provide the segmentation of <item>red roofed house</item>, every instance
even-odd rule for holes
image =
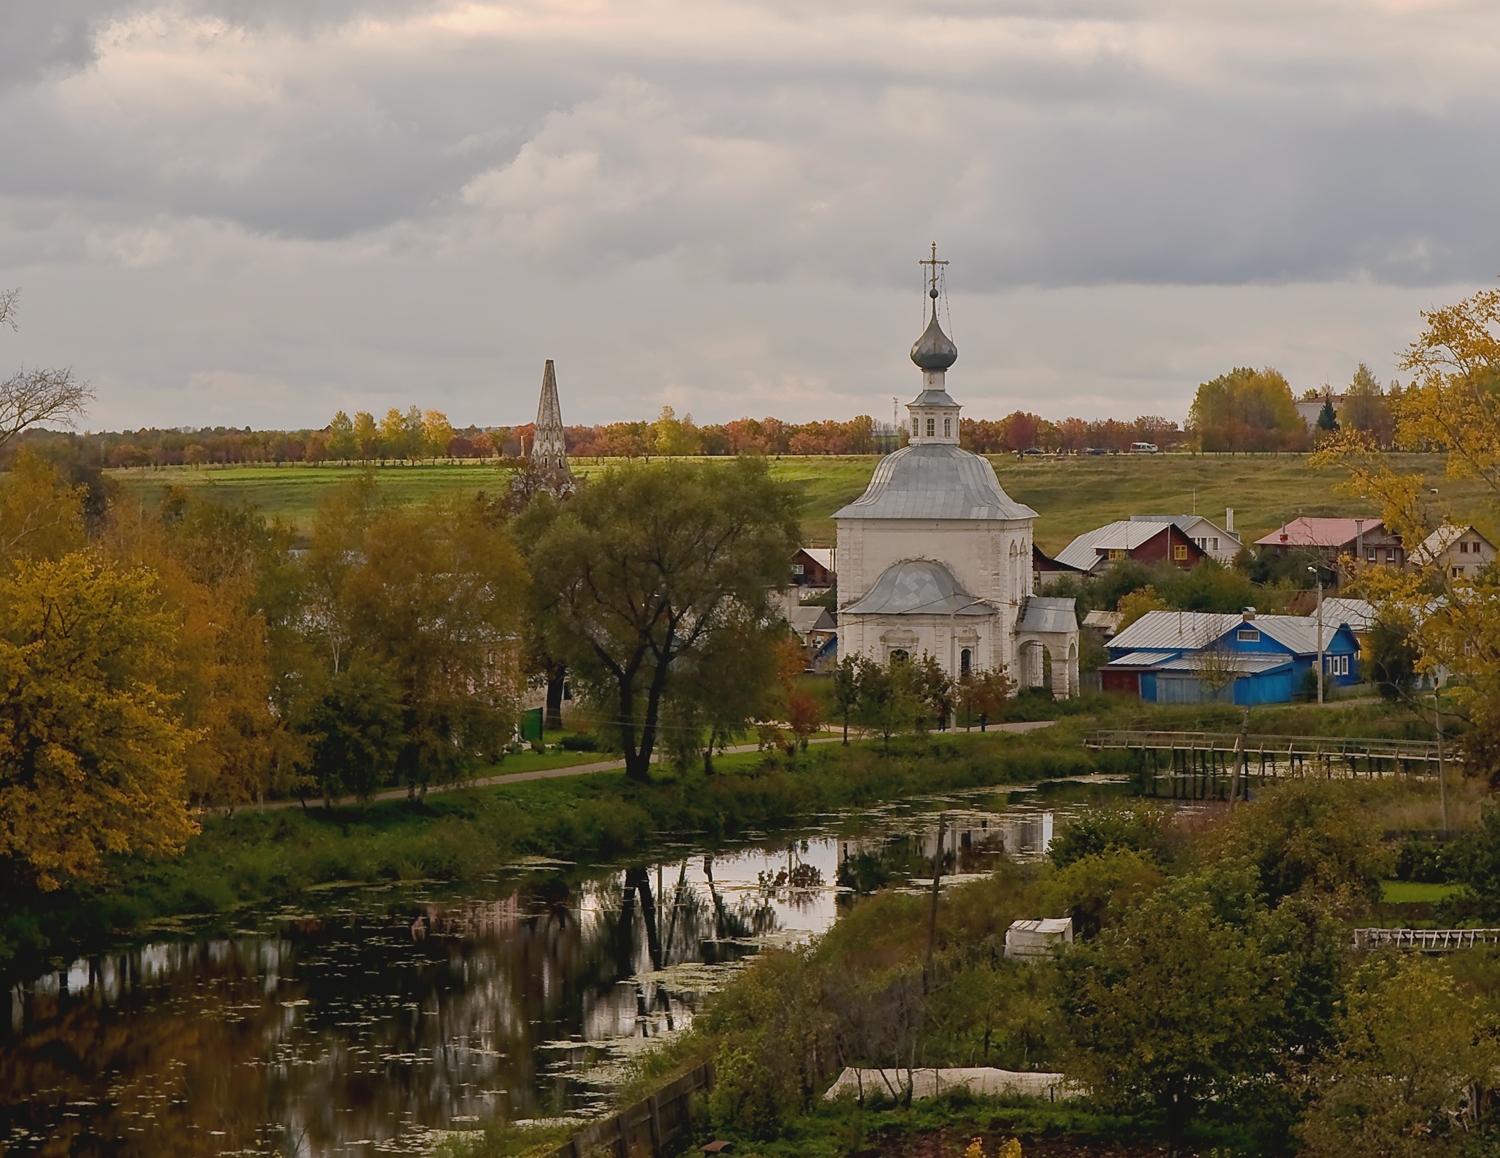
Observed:
[[[1406,554],[1399,537],[1386,529],[1379,518],[1346,518],[1300,517],[1284,524],[1277,530],[1256,540],[1257,547],[1280,554],[1301,553],[1318,556],[1329,567],[1336,567],[1340,559],[1362,559],[1369,563],[1405,567]]]

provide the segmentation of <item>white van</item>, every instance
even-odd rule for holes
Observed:
[[[1134,454],[1155,454],[1160,453],[1157,445],[1147,442],[1133,442],[1130,447],[1129,453]]]

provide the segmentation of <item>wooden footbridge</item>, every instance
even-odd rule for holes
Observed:
[[[1478,929],[1356,928],[1353,932],[1355,950],[1389,948],[1435,954],[1492,944],[1500,943],[1500,929],[1490,928]]]
[[[1139,753],[1141,775],[1150,780],[1150,794],[1161,795],[1159,780],[1170,782],[1170,795],[1194,799],[1226,799],[1231,791],[1243,796],[1251,782],[1284,777],[1344,778],[1395,775],[1437,775],[1441,764],[1454,758],[1440,751],[1437,742],[1337,737],[1304,737],[1231,733],[1130,730],[1110,730],[1097,732],[1084,745],[1095,750]]]

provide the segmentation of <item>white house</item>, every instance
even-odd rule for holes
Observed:
[[[1441,570],[1446,577],[1456,579],[1476,576],[1483,568],[1497,560],[1497,550],[1494,544],[1472,526],[1463,527],[1447,524],[1432,532],[1412,554],[1410,562],[1417,567],[1432,566]]]
[[[1033,528],[1036,512],[1005,494],[989,461],[959,447],[959,405],[945,391],[945,372],[957,359],[956,347],[937,322],[935,285],[931,322],[910,353],[922,373],[922,391],[909,405],[909,444],[881,459],[863,496],[836,512],[839,603],[839,657],[858,654],[883,664],[893,656],[931,654],[953,678],[977,670],[1005,670],[1022,688],[1049,684],[1057,697],[1074,694],[1078,686],[1078,631],[1073,599],[1033,596]]]

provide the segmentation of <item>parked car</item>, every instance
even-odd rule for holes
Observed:
[[[1110,452],[1107,448],[1091,447],[1086,449],[1083,453],[1090,456],[1104,456],[1109,454]]]
[[[1130,449],[1130,454],[1155,454],[1160,453],[1158,445],[1147,442],[1132,442]]]
[[[1037,447],[1032,447],[1020,452],[1020,457],[1045,457],[1045,452]]]

